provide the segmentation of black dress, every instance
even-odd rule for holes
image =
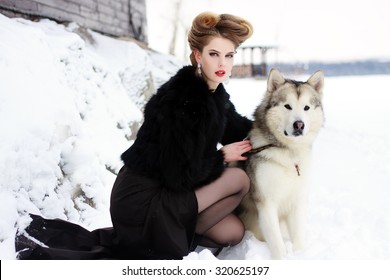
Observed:
[[[117,259],[180,259],[196,247],[196,239],[194,234],[197,216],[197,201],[193,192],[173,192],[160,187],[159,182],[136,174],[125,166],[120,170],[112,190],[110,211],[112,216],[113,228],[106,228],[89,231],[79,225],[58,219],[45,219],[40,216],[30,214],[32,221],[23,233],[17,234],[15,243],[18,254],[18,259]]]
[[[78,228],[79,235],[48,239],[52,232],[47,230],[53,222],[33,215],[33,221],[27,229],[28,234],[48,244],[52,248],[45,248],[33,242],[35,247],[26,245],[27,241],[20,235],[16,240],[17,250],[27,247],[24,253],[19,254],[20,258],[36,258],[44,251],[46,258],[80,258],[159,259],[180,259],[191,251],[196,245],[195,230],[198,208],[194,190],[217,179],[224,170],[224,154],[216,148],[219,142],[223,145],[243,140],[247,135],[253,124],[250,120],[238,114],[222,84],[214,92],[210,91],[206,82],[195,75],[195,68],[187,66],[179,70],[177,74],[160,87],[145,106],[144,121],[132,146],[122,154],[122,159],[125,164],[119,173],[112,189],[110,210],[113,228],[89,232],[75,225],[70,226],[67,222],[57,220],[55,226],[61,233],[62,222],[64,230],[60,236],[66,235],[67,228]],[[64,250],[68,249],[72,253],[57,254],[56,247]],[[74,246],[66,246],[71,238],[77,239]],[[41,220],[47,225],[42,231]],[[48,250],[54,254],[48,256]],[[81,254],[76,254],[82,247]]]

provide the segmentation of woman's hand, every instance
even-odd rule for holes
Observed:
[[[245,160],[248,158],[241,155],[245,153],[252,149],[252,146],[250,140],[244,140],[242,141],[233,143],[226,145],[221,148],[221,150],[224,154],[225,162],[229,163],[230,162],[236,161]]]

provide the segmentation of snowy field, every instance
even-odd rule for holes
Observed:
[[[146,79],[151,75],[156,87],[179,67],[173,59],[147,52],[130,42],[119,41],[89,32],[96,42],[92,43],[76,34],[77,25],[65,27],[49,21],[35,23],[24,20],[12,20],[0,15],[0,243],[0,259],[15,260],[14,237],[17,228],[22,229],[28,224],[26,213],[31,212],[50,218],[62,218],[79,224],[91,230],[111,225],[109,214],[109,197],[112,184],[121,165],[119,155],[132,143],[129,125],[143,119],[139,105],[144,101],[137,94],[145,88]],[[287,259],[302,260],[390,260],[390,147],[389,112],[390,96],[386,87],[390,81],[390,76],[325,77],[324,105],[326,122],[314,145],[313,156],[313,170],[310,182],[307,245],[303,251],[289,254]],[[265,80],[241,79],[232,81],[226,86],[239,112],[250,117],[262,97],[265,87]],[[267,245],[248,233],[239,245],[223,250],[218,258],[226,260],[234,259],[247,260],[270,259]],[[198,250],[185,258],[186,260],[215,259],[209,250]],[[289,77],[300,79],[308,77]]]

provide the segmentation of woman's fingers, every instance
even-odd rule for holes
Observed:
[[[225,156],[225,161],[228,162],[240,160],[245,160],[248,158],[241,155],[245,153],[252,149],[252,146],[249,140],[245,140],[243,141],[237,142],[226,145],[222,148],[224,152]]]

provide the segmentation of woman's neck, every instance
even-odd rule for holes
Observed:
[[[208,80],[204,78],[204,77],[201,73],[199,77],[199,73],[196,71],[195,73],[197,77],[198,77],[205,80],[210,90],[210,92],[214,93],[217,88],[219,85],[219,83],[215,83]]]

